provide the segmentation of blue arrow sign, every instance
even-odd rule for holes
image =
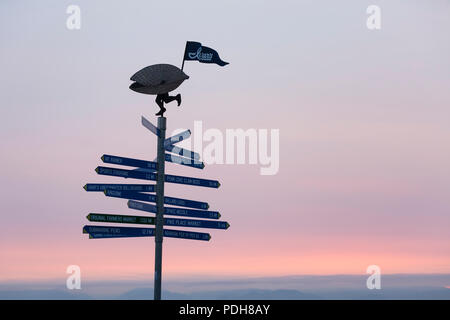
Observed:
[[[156,181],[156,173],[150,173],[141,171],[120,169],[116,168],[112,168],[99,166],[95,170],[98,174],[102,175],[115,176],[129,178],[148,180]],[[206,187],[215,188],[220,188],[220,183],[216,180],[212,180],[196,178],[171,175],[165,174],[165,182],[189,185]]]
[[[219,212],[215,211],[209,211],[186,209],[182,208],[168,207],[164,207],[164,214],[167,215],[181,216],[198,218],[215,219],[219,219],[221,216]],[[129,200],[127,204],[129,208],[146,212],[157,213],[157,207],[154,205],[140,202],[132,200]]]
[[[89,234],[90,238],[112,238],[135,237],[147,237],[155,235],[155,228],[144,228],[122,227],[113,227],[97,226],[87,225],[83,227],[83,233]],[[163,229],[163,233],[164,237],[181,238],[185,239],[209,241],[211,238],[210,234],[206,233],[192,232],[188,231]]]
[[[211,235],[208,233],[191,232],[191,231],[176,230],[164,229],[163,231],[164,237],[181,238],[185,239],[198,240],[208,241],[211,239]]]
[[[115,227],[95,226],[87,225],[83,227],[83,233],[87,233],[93,238],[108,238],[131,237],[145,237],[154,236],[154,228],[144,228],[122,227]]]
[[[145,224],[154,225],[156,221],[156,217],[122,215],[112,214],[94,213],[90,213],[87,217],[88,220],[94,222],[126,223],[133,224]],[[190,219],[164,218],[164,225],[168,226],[185,227],[200,228],[223,229],[228,229],[230,225],[225,221],[218,221],[204,220]]]
[[[181,157],[173,154],[167,154],[166,152],[165,157],[165,161],[192,167],[199,169],[203,169],[205,167],[204,163],[190,158]]]
[[[124,157],[109,155],[104,154],[101,158],[104,163],[107,163],[121,165],[135,167],[143,168],[148,169],[157,170],[157,163],[155,162]]]
[[[86,218],[92,222],[97,222],[118,223],[141,224],[146,224],[155,225],[156,219],[155,217],[141,216],[120,215],[114,214],[93,213],[89,213]]]
[[[198,186],[214,188],[218,188],[220,187],[220,183],[216,180],[212,180],[196,178],[172,175],[165,175],[165,182],[181,184]]]
[[[165,161],[169,162],[199,169],[204,169],[205,166],[203,162],[189,158],[186,158],[182,157],[172,154],[167,154],[166,152],[165,157]],[[135,168],[137,169],[133,169],[133,171],[146,172],[150,172],[152,173],[157,171],[156,169],[142,168]]]
[[[184,157],[191,158],[197,160],[201,159],[200,158],[200,156],[198,153],[185,149],[172,145],[165,145],[164,147],[167,151],[180,155]]]
[[[144,168],[135,168],[137,169],[133,169],[133,171],[152,173],[158,171],[156,170]]]
[[[104,192],[106,196],[113,197],[128,199],[138,200],[156,203],[156,195],[136,192],[130,191],[126,191],[108,190],[108,189]],[[200,209],[207,210],[209,207],[208,203],[191,200],[169,197],[164,197],[164,204],[179,206]]]
[[[97,192],[99,191],[103,192],[107,189],[112,190],[123,191],[146,192],[154,192],[156,191],[156,187],[155,185],[145,184],[91,184],[87,183],[83,188],[87,191],[93,191]]]
[[[229,225],[230,226],[228,222],[224,221],[199,220],[186,219],[170,218],[164,218],[164,225],[171,226],[189,227],[200,228],[224,229],[228,229]]]
[[[169,138],[165,139],[164,144],[164,146],[166,146],[177,143],[181,141],[189,138],[191,134],[191,132],[190,130],[186,130]]]
[[[142,115],[141,120],[141,122],[144,127],[146,127],[146,128],[157,136],[159,137],[160,133],[160,130],[144,117]]]

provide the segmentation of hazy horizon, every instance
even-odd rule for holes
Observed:
[[[330,275],[326,276],[310,275],[295,275],[279,277],[231,278],[170,280],[163,281],[163,299],[238,299],[307,299],[450,299],[450,285],[442,286],[443,283],[450,284],[450,274],[390,274],[382,276],[381,289],[367,290],[366,285],[366,275]],[[0,299],[113,299],[152,299],[153,291],[152,284],[154,280],[149,278],[138,280],[120,280],[114,279],[91,281],[83,281],[80,290],[67,290],[61,280],[32,282],[14,282],[0,283]]]
[[[64,287],[68,265],[79,265],[83,280],[152,279],[154,272],[154,238],[141,238],[92,240],[81,232],[89,212],[139,215],[144,213],[126,208],[126,201],[83,190],[85,183],[138,183],[142,181],[101,176],[94,171],[104,153],[153,161],[156,154],[156,138],[140,125],[141,114],[156,123],[154,97],[129,91],[130,76],[145,66],[164,62],[180,67],[186,40],[197,41],[218,51],[223,60],[231,63],[224,67],[187,60],[183,69],[190,77],[174,93],[182,93],[182,105],[168,104],[168,130],[193,129],[195,121],[201,121],[205,129],[279,129],[279,172],[274,175],[260,176],[260,165],[209,164],[203,171],[167,163],[166,173],[220,180],[221,188],[213,189],[166,184],[165,195],[207,202],[232,226],[227,230],[189,230],[212,233],[210,242],[164,238],[163,259],[163,287],[173,279],[280,277],[284,275],[358,275],[367,278],[366,270],[369,265],[379,265],[382,277],[391,274],[450,274],[450,148],[450,43],[448,39],[450,5],[449,1],[376,1],[381,10],[381,30],[369,30],[366,25],[368,1],[282,1],[270,3],[255,1],[209,2],[135,1],[128,3],[113,1],[2,1],[0,5],[0,90],[2,94],[0,141],[2,153],[0,172],[2,177],[0,209],[3,227],[0,236],[0,284],[12,281],[31,283],[59,278]],[[68,30],[66,8],[73,3],[81,8],[81,30]]]

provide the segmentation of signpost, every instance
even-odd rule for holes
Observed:
[[[142,125],[157,137],[157,156],[155,160],[151,161],[105,154],[100,158],[104,163],[120,166],[132,167],[128,169],[99,166],[94,170],[100,175],[155,181],[155,184],[124,184],[88,183],[83,188],[89,192],[104,192],[106,196],[127,199],[128,208],[154,214],[156,216],[141,216],[95,213],[91,213],[86,217],[89,221],[99,223],[120,223],[144,225],[154,225],[154,228],[147,228],[87,225],[83,227],[83,233],[89,234],[90,239],[113,238],[146,237],[155,237],[154,300],[161,300],[162,264],[162,246],[164,237],[208,241],[212,238],[209,233],[167,229],[162,226],[184,227],[189,228],[228,229],[230,225],[225,221],[220,221],[221,214],[216,211],[208,211],[210,205],[205,202],[165,196],[165,182],[170,183],[217,189],[220,185],[220,181],[190,177],[165,174],[165,166],[166,162],[202,170],[206,166],[200,160],[200,154],[174,145],[179,142],[188,139],[191,135],[191,130],[186,130],[166,139],[167,120],[163,115],[166,110],[163,104],[175,100],[181,105],[181,95],[169,96],[169,92],[176,89],[185,80],[189,78],[183,71],[172,65],[166,64],[157,64],[142,69],[131,77],[132,83],[130,89],[141,93],[157,95],[156,102],[160,108],[157,126],[142,116],[141,121]],[[204,50],[214,51],[214,62],[222,66],[227,64],[218,58],[217,52],[204,46]],[[168,218],[163,215],[183,216],[183,218]],[[185,219],[190,218],[213,219],[211,220]],[[201,45],[196,42],[187,42],[196,45]]]
[[[165,174],[165,163],[167,162],[203,170],[204,166],[198,153],[172,145],[190,137],[190,129],[166,139],[166,117],[159,117],[157,127],[142,116],[142,125],[157,136],[157,156],[156,161],[152,161],[105,154],[100,159],[105,163],[120,166],[132,167],[129,169],[99,166],[94,170],[100,175],[145,180],[156,181],[156,184],[113,184],[89,183],[84,186],[85,191],[96,192],[104,192],[105,196],[126,199],[129,208],[155,214],[155,217],[94,213],[90,213],[86,218],[92,222],[137,224],[144,225],[154,225],[154,228],[119,227],[87,225],[83,229],[83,233],[88,233],[90,239],[142,237],[155,237],[154,300],[161,300],[162,264],[162,246],[164,237],[209,241],[211,237],[209,233],[203,233],[180,230],[165,229],[164,226],[217,229],[225,230],[229,228],[228,222],[218,220],[222,216],[216,211],[208,211],[210,205],[206,202],[164,196],[164,183],[171,183],[216,189],[220,187],[220,181],[190,177]],[[190,218],[214,219],[212,220],[203,220],[179,218],[167,218],[163,215],[180,216]]]

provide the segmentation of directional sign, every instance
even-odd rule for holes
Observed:
[[[90,213],[87,217],[88,220],[92,222],[103,222],[120,223],[141,224],[145,224],[154,225],[157,219],[153,217],[138,216],[118,215],[108,214]],[[164,225],[170,226],[183,227],[203,228],[222,229],[228,229],[230,225],[225,221],[196,220],[188,219],[168,218],[164,218]]]
[[[116,227],[94,226],[87,225],[83,227],[83,233],[88,233],[91,238],[112,238],[135,237],[147,237],[155,235],[155,228],[144,228],[122,227]],[[164,229],[163,232],[164,237],[181,238],[185,239],[198,240],[209,241],[211,237],[209,233],[204,233],[176,230]]]
[[[165,182],[181,184],[198,186],[214,188],[218,188],[220,187],[220,183],[216,180],[212,180],[196,178],[172,175],[165,175]]]
[[[83,233],[88,233],[90,236],[90,238],[108,238],[131,237],[143,237],[154,236],[154,228],[143,228],[121,227],[115,227],[95,226],[91,226],[87,225],[83,227]]]
[[[144,127],[145,127],[157,136],[159,137],[160,133],[159,129],[155,126],[149,121],[144,117],[142,115],[141,120],[141,122]]]
[[[143,172],[152,173],[156,172],[158,170],[143,168],[135,168],[137,169],[133,169],[133,171]]]
[[[152,202],[156,203],[156,197],[155,195],[136,192],[130,191],[126,191],[108,190],[108,189],[104,191],[106,196],[113,197],[128,199],[138,200]],[[191,200],[169,197],[164,197],[164,204],[179,206],[200,209],[207,210],[209,207],[208,203]]]
[[[101,158],[104,163],[108,163],[121,165],[135,167],[139,167],[133,171],[153,172],[157,171],[157,163],[153,161],[143,160],[136,159],[110,155],[105,154]],[[204,169],[204,163],[190,158],[181,157],[176,155],[169,154],[165,154],[165,160],[174,163],[192,167],[200,169]]]
[[[211,235],[208,233],[204,233],[185,231],[179,230],[163,229],[163,233],[164,237],[181,238],[185,239],[198,240],[208,241],[211,239]]]
[[[164,225],[173,226],[201,228],[224,229],[224,230],[229,228],[229,223],[225,221],[221,221],[199,220],[185,219],[171,218],[164,218]]]
[[[104,163],[107,163],[121,165],[135,167],[143,168],[148,169],[157,170],[157,163],[155,162],[149,161],[123,157],[104,154],[101,158]]]
[[[166,152],[165,157],[165,161],[192,167],[199,169],[203,169],[205,167],[204,163],[197,160],[194,160],[190,158],[181,157],[173,154],[167,154]]]
[[[156,219],[153,217],[138,216],[120,215],[105,214],[95,213],[90,213],[87,217],[88,220],[92,222],[104,222],[119,223],[142,224],[147,224],[154,225]]]
[[[127,204],[130,209],[153,213],[141,216],[99,213],[89,213],[86,218],[91,222],[104,224],[102,226],[88,225],[83,226],[83,233],[87,233],[92,239],[110,238],[155,237],[155,245],[154,300],[161,300],[162,258],[163,241],[164,237],[209,241],[211,237],[209,233],[195,232],[180,230],[164,229],[171,226],[176,229],[203,228],[227,230],[230,226],[228,222],[219,220],[221,216],[218,211],[208,211],[209,207],[208,203],[180,198],[168,197],[164,194],[165,183],[171,183],[211,188],[219,188],[220,184],[218,180],[213,180],[165,174],[165,163],[169,162],[198,169],[204,169],[205,165],[200,159],[200,154],[177,146],[179,142],[189,139],[191,135],[190,129],[183,131],[170,137],[166,136],[167,120],[162,114],[165,109],[161,106],[157,127],[142,115],[141,120],[143,126],[157,136],[157,157],[152,161],[105,154],[101,157],[102,163],[112,164],[113,167],[98,166],[95,170],[99,175],[145,180],[137,182],[146,184],[123,184],[89,183],[84,186],[85,191],[103,191],[106,196],[127,199]],[[168,76],[160,73],[170,65],[160,64],[144,68],[144,73],[137,73],[131,78],[134,82],[129,88],[142,93],[166,93],[171,90],[164,91],[160,88],[168,85],[158,80],[154,83],[154,79]],[[129,227],[107,226],[111,224],[135,224],[141,228]],[[169,86],[175,80],[169,78]],[[149,185],[148,180],[157,182]],[[156,92],[159,87],[161,92]],[[174,218],[170,216],[179,216]]]
[[[150,173],[139,171],[105,167],[99,166],[95,170],[98,174],[102,175],[115,176],[129,178],[148,180],[156,181],[156,173]],[[212,180],[196,178],[171,175],[165,174],[165,182],[181,184],[214,188],[220,188],[220,183],[216,180]]]
[[[190,158],[197,160],[201,159],[200,158],[200,156],[198,153],[185,149],[172,145],[165,145],[164,148],[168,151],[185,157]]]
[[[164,146],[166,146],[177,143],[190,137],[191,133],[191,131],[190,130],[186,130],[169,138],[165,139],[164,144]]]
[[[167,215],[182,216],[198,218],[215,219],[219,219],[221,216],[219,212],[215,211],[209,211],[186,209],[182,208],[168,207],[164,207],[164,214]],[[157,213],[157,207],[154,205],[140,202],[132,200],[129,200],[127,204],[129,208],[146,212]]]
[[[146,192],[155,192],[156,188],[156,186],[155,185],[145,184],[91,184],[87,183],[83,188],[87,191],[99,191],[103,192],[107,189],[112,190],[123,191]]]

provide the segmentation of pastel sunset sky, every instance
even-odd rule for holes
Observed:
[[[203,171],[166,164],[167,173],[220,180],[219,190],[166,184],[166,195],[208,202],[232,226],[227,230],[211,230],[212,239],[208,242],[174,239],[164,239],[163,278],[193,277],[276,276],[299,274],[364,274],[369,265],[379,265],[383,273],[450,273],[450,43],[448,39],[450,5],[448,1],[376,1],[382,11],[381,30],[368,30],[366,9],[374,1],[228,1],[224,2],[202,1],[54,1],[2,1],[0,5],[1,177],[0,281],[65,278],[68,265],[79,265],[86,279],[135,279],[154,275],[154,238],[140,238],[90,240],[81,232],[88,213],[146,214],[128,209],[124,199],[107,198],[101,193],[86,193],[82,188],[85,183],[137,183],[141,181],[99,176],[95,172],[103,153],[152,160],[156,155],[156,138],[140,125],[141,114],[156,123],[154,97],[138,94],[128,89],[130,76],[143,67],[158,63],[169,63],[180,67],[186,40],[198,41],[216,50],[229,65],[223,67],[186,61],[184,70],[190,77],[175,93],[181,92],[184,101],[179,109],[174,102],[168,105],[168,132],[194,126],[194,121],[202,121],[204,129],[279,129],[279,173],[269,176],[260,175],[260,165],[208,165]],[[81,30],[66,29],[66,9],[71,3],[81,6]]]

